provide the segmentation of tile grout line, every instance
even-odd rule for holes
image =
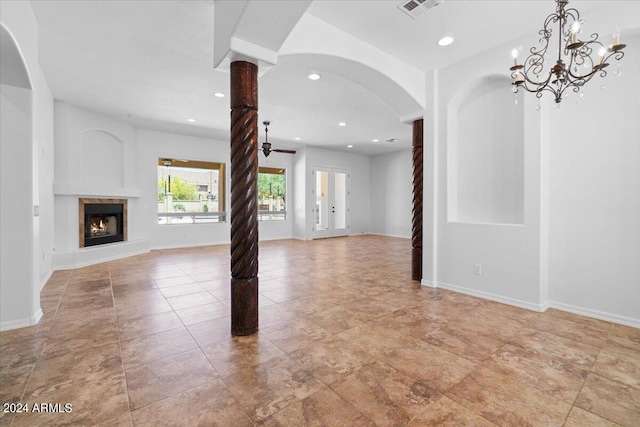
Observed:
[[[23,391],[20,397],[20,400],[23,401],[30,382],[36,367],[40,361],[47,341],[49,337],[50,331],[56,318],[58,311],[65,293],[66,293],[73,273],[71,273],[67,279],[65,284],[64,289],[58,300],[55,311],[51,320],[51,324],[49,326],[46,330],[42,346],[39,350],[37,354],[36,360],[31,370]],[[9,426],[13,425],[16,417],[14,416],[10,422]]]
[[[120,335],[120,325],[117,312],[117,309],[113,287],[113,283],[111,271],[111,266],[108,267],[109,274],[109,278],[111,294],[113,305],[114,313],[116,320],[116,330],[118,338],[118,346],[120,354],[121,362],[121,367],[123,375],[124,381],[125,392],[127,397],[127,405],[129,418],[133,427],[133,420],[131,406],[131,401],[128,388],[128,383],[126,370],[124,364],[124,360],[122,348],[122,341]]]

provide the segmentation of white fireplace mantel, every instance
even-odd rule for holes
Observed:
[[[141,190],[139,189],[112,187],[99,187],[83,185],[63,184],[54,184],[54,195],[59,196],[71,196],[94,197],[105,197],[116,198],[120,197],[129,198],[137,198],[141,197]]]

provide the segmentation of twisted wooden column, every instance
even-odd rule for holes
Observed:
[[[258,144],[258,109],[257,66],[249,62],[238,61],[231,63],[231,170],[231,299],[231,335],[241,336],[255,334],[258,329],[258,223],[257,210]]]
[[[423,119],[413,121],[413,176],[412,239],[412,280],[421,280],[422,276],[422,255],[423,233]]]

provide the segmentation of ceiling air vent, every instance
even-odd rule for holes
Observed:
[[[443,0],[409,0],[401,3],[398,8],[406,14],[414,19],[433,7],[438,6]]]

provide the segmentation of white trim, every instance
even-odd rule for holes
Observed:
[[[40,307],[35,314],[29,318],[19,319],[0,323],[0,332],[16,329],[33,326],[39,322],[43,315],[42,309]]]
[[[231,241],[219,241],[215,242],[202,242],[187,244],[183,243],[179,243],[166,245],[160,245],[151,247],[151,250],[164,250],[186,248],[190,248],[211,246],[222,245],[229,245]]]
[[[428,280],[424,279],[421,280],[421,285],[424,286],[431,288],[437,288],[438,286],[438,284]]]
[[[407,124],[412,125],[414,121],[421,119],[424,119],[424,109],[414,111],[410,113],[402,115],[399,119],[400,122],[403,123]]]
[[[265,241],[284,240],[290,239],[294,239],[294,237],[290,236],[286,236],[284,237],[273,237],[263,238],[259,238],[259,242]]]
[[[432,288],[441,288],[468,295],[498,302],[538,312],[545,312],[548,308],[552,308],[575,314],[636,328],[640,328],[640,319],[617,315],[600,311],[571,305],[553,301],[549,301],[539,304],[529,302],[484,292],[446,283],[440,282],[434,283],[423,278],[420,285]]]
[[[603,312],[596,310],[580,307],[553,301],[549,301],[549,307],[560,310],[588,317],[637,328],[640,328],[640,319],[636,319],[624,316]]]
[[[149,250],[163,250],[172,249],[187,248],[200,247],[222,245],[228,245],[231,243],[229,239],[226,241],[204,242],[192,243],[193,244],[180,243],[165,245],[154,246]],[[303,238],[289,236],[284,237],[259,238],[259,242],[263,242],[277,240],[295,239],[298,240],[306,240]]]
[[[54,196],[67,196],[90,197],[106,197],[113,198],[117,197],[122,198],[137,198],[141,197],[141,189],[111,187],[99,187],[83,185],[67,184],[54,184]]]
[[[42,280],[41,280],[39,288],[39,292],[41,292],[44,287],[53,274],[53,270],[51,268]]]
[[[364,234],[373,235],[387,237],[400,238],[410,240],[411,238],[411,236],[406,236],[391,234],[380,233],[374,232],[371,232],[369,233],[356,234],[359,235],[366,235]]]
[[[545,312],[549,307],[549,303],[547,302],[540,304],[536,304],[532,302],[507,297],[499,295],[463,287],[442,282],[437,282],[434,286],[427,284],[427,286],[434,287],[438,287],[460,293],[489,300],[538,312]],[[426,281],[424,282],[428,283],[430,282]]]
[[[149,244],[151,243],[147,240],[131,240],[133,241],[120,242],[83,248],[75,252],[57,253],[53,254],[52,261],[54,270],[63,270],[72,269],[115,260],[150,252]]]

